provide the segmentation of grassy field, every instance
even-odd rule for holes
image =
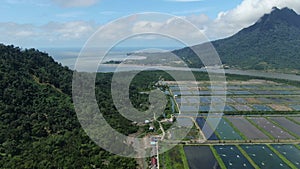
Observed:
[[[174,147],[166,152],[163,153],[159,155],[160,168],[163,169],[172,169],[176,168],[185,169],[189,169],[187,160],[184,152],[183,147],[182,145],[178,145]]]

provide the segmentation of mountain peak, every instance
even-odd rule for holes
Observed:
[[[293,10],[289,8],[285,7],[280,9],[276,7],[273,7],[271,12],[268,14],[263,15],[255,24],[247,28],[242,30],[241,32],[249,32],[258,30],[260,31],[264,31],[273,30],[279,27],[279,25],[284,25],[290,27],[295,27],[300,28],[300,15],[299,15]]]
[[[276,11],[280,11],[280,9],[276,7],[272,7],[272,11],[270,12]]]
[[[300,71],[300,19],[300,15],[299,15],[291,9],[287,8],[280,8],[274,7],[271,12],[262,16],[259,21],[247,28],[245,28],[236,34],[230,37],[212,42],[221,59],[224,64],[245,69],[263,69],[267,70],[280,69],[285,70]],[[199,67],[203,66],[202,62],[197,62],[197,56],[193,54],[193,52],[187,49],[189,48],[176,51],[176,54],[180,55],[185,60],[191,63],[190,66]],[[200,44],[198,48],[205,48],[205,44]]]
[[[278,7],[273,7],[271,13],[269,15],[283,16],[287,17],[294,16],[298,16],[298,14],[293,10],[287,7],[285,7],[281,9],[277,8]]]

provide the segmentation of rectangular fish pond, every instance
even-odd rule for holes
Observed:
[[[300,150],[293,145],[290,144],[284,145],[277,144],[275,145],[275,144],[271,146],[273,147],[280,153],[288,160],[292,163],[298,168],[300,168]]]
[[[246,169],[255,169],[239,150],[236,146],[230,145],[216,145],[214,146],[213,146],[221,158],[227,168]]]
[[[223,140],[242,140],[243,138],[235,131],[233,127],[231,127],[229,123],[223,118],[221,118],[216,129],[217,134],[220,139]],[[214,124],[216,124],[218,120],[218,118],[210,118],[211,119],[207,122],[211,125]]]
[[[265,145],[241,145],[242,149],[246,151],[246,152],[250,157],[260,168],[265,169],[289,169],[290,167],[281,159],[272,151]]]
[[[199,127],[201,128],[203,133],[207,140],[218,140],[218,138],[214,132],[209,125],[206,125],[205,129],[204,126],[206,122],[205,118],[203,117],[199,117],[195,119],[197,120],[196,121]]]
[[[229,117],[226,117],[237,129],[247,137],[247,139],[256,140],[260,139],[264,140],[268,140],[269,138],[261,131],[253,125],[246,119],[244,117],[240,117],[232,116],[234,117],[227,116]]]
[[[184,146],[184,152],[185,152],[188,163],[190,169],[198,169],[202,168],[207,169],[220,169],[220,167],[209,146]]]

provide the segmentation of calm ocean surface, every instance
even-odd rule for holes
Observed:
[[[51,56],[58,62],[65,66],[67,66],[71,69],[74,69],[75,64],[78,56],[81,49],[79,48],[54,48],[50,49],[41,49],[46,52]],[[206,69],[202,68],[198,69],[194,68],[190,69],[185,68],[160,66],[161,67],[149,67],[138,65],[124,65],[120,66],[121,65],[105,64],[100,64],[98,72],[115,72],[117,67],[119,66],[119,72],[120,71],[142,70],[149,69],[175,70],[181,70],[186,71],[190,70],[197,71],[206,72]],[[239,70],[227,69],[224,71],[228,74],[244,75],[260,77],[272,78],[289,80],[300,81],[300,76],[291,74],[275,73],[264,72],[251,70]],[[118,49],[113,49],[104,57],[103,62],[113,60],[122,60],[126,59],[127,55],[125,54],[132,52],[138,51],[144,48],[116,48]],[[91,57],[87,57],[87,63],[92,62],[99,62],[99,58]],[[221,70],[213,69],[212,72],[217,73],[221,72]],[[167,48],[163,50],[171,50],[174,48]]]

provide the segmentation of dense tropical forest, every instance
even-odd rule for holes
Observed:
[[[78,121],[72,102],[72,81],[73,71],[56,62],[47,54],[34,49],[22,49],[18,47],[11,46],[7,46],[0,44],[0,134],[0,166],[3,168],[104,168],[102,169],[128,168],[132,169],[137,167],[137,163],[135,159],[120,157],[112,154],[102,149],[89,139],[81,127]],[[138,132],[141,128],[135,125],[129,120],[120,115],[113,104],[110,91],[111,89],[112,73],[98,73],[96,80],[96,93],[98,105],[105,118],[111,126],[123,134],[127,135]],[[145,71],[137,74],[130,85],[130,98],[134,107],[142,111],[147,110],[150,103],[149,103],[147,91],[155,88],[155,84],[159,79],[163,80],[174,80],[171,76],[165,72],[159,71]],[[231,75],[226,77],[229,80],[248,80],[256,77],[252,77]],[[194,75],[197,80],[210,80],[206,73],[194,72]],[[185,81],[186,72],[182,72],[178,71],[177,74]],[[299,85],[298,83],[279,80],[276,81]],[[166,107],[166,111],[170,111],[170,107]]]
[[[134,159],[124,158],[111,154],[105,151],[92,142],[82,129],[77,119],[72,103],[71,93],[72,71],[55,62],[48,54],[32,49],[24,50],[17,47],[0,45],[0,120],[0,164],[1,168],[99,168],[135,168],[137,164]],[[134,132],[138,129],[116,113],[115,109],[109,105],[113,102],[109,99],[108,86],[111,76],[110,74],[102,74],[98,76],[99,81],[98,86],[104,90],[99,91],[99,104],[106,106],[107,118],[111,123],[120,124],[115,126],[126,134]]]
[[[72,101],[72,83],[73,71],[56,62],[46,53],[41,52],[35,49],[22,49],[12,45],[8,46],[0,44],[0,120],[0,165],[3,168],[104,168],[102,169],[128,168],[132,169],[137,167],[137,163],[135,159],[120,157],[107,152],[90,140],[81,127],[76,115]],[[98,73],[96,80],[96,93],[98,105],[105,118],[111,126],[120,132],[126,135],[134,133],[138,131],[139,127],[132,124],[132,122],[120,115],[113,104],[112,98],[110,93],[112,77],[113,73]],[[149,104],[147,92],[142,93],[142,91],[149,91],[160,78],[168,80],[172,80],[169,74],[159,71],[154,71],[150,72],[141,72],[134,78],[130,86],[130,98],[134,107],[140,110],[147,110]]]

